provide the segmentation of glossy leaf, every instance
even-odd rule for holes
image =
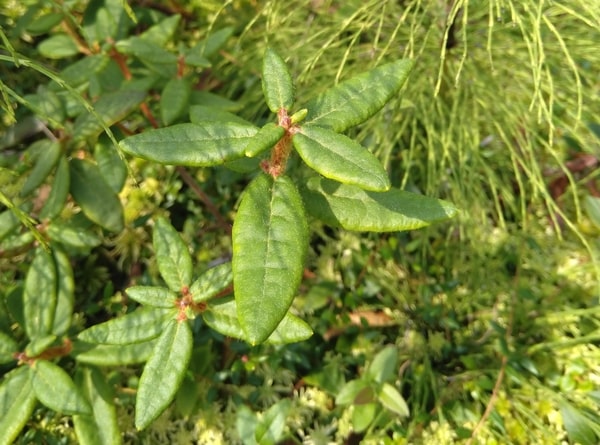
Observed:
[[[397,94],[405,82],[412,67],[412,60],[400,60],[395,62],[383,65],[349,79],[331,88],[309,101],[306,105],[308,112],[305,123],[328,127],[337,132],[342,132],[366,120],[382,108],[391,98]]]
[[[59,77],[66,83],[75,88],[76,88],[88,83],[95,73],[97,73],[103,69],[109,63],[110,59],[107,55],[103,54],[87,56],[71,64],[60,72]],[[50,84],[50,88],[56,91],[62,89],[62,87],[54,82]]]
[[[257,127],[229,122],[213,122],[209,124],[198,125],[194,124],[180,124],[165,128],[148,131],[125,139],[120,142],[121,147],[126,153],[146,159],[165,164],[196,166],[214,166],[243,156],[245,147],[257,131]]]
[[[187,370],[193,346],[193,338],[191,329],[187,321],[180,322],[173,320],[166,327],[159,339],[145,367],[140,380],[136,402],[135,425],[140,430],[145,428],[164,411],[173,400]]]
[[[103,344],[122,345],[147,341],[160,335],[163,330],[166,319],[170,315],[175,316],[175,310],[171,311],[167,311],[154,308],[142,308],[121,317],[115,318],[103,323],[95,325],[83,331],[78,335],[78,339],[85,342]]]
[[[196,105],[190,106],[190,121],[195,124],[199,124],[203,125],[207,122],[220,122],[224,123],[229,122],[237,123],[242,125],[253,126],[253,124],[239,116],[224,110],[212,106]]]
[[[32,339],[50,334],[53,326],[56,306],[56,291],[57,281],[56,268],[52,255],[42,248],[38,247],[25,279],[25,286],[23,296],[25,323],[25,330],[29,338]]]
[[[338,405],[349,405],[354,404],[356,399],[361,392],[362,391],[369,387],[369,382],[365,380],[361,379],[356,379],[348,382],[341,388],[336,397],[335,402]]]
[[[166,288],[153,286],[134,286],[128,288],[126,291],[127,295],[132,299],[142,304],[160,308],[174,308],[177,297],[178,299],[178,294]]]
[[[91,113],[84,113],[76,119],[73,130],[73,138],[76,140],[83,140],[92,137],[97,137],[104,130],[104,126],[110,126],[121,120],[139,106],[146,96],[145,91],[128,89],[104,94],[93,105],[97,114],[103,122],[99,121],[97,116]]]
[[[69,164],[65,156],[61,156],[56,169],[50,193],[39,215],[40,219],[53,219],[58,216],[64,207],[69,193],[70,183],[70,177]]]
[[[14,355],[18,350],[18,346],[15,340],[6,334],[0,331],[0,364],[3,364],[15,361]]]
[[[276,113],[281,109],[288,109],[294,104],[294,88],[291,76],[283,59],[271,48],[267,48],[263,59],[262,78],[262,86],[265,99],[267,105],[272,112]]]
[[[407,403],[395,387],[388,383],[384,383],[379,391],[378,395],[378,399],[382,405],[391,411],[402,417],[408,417],[410,413]]]
[[[167,126],[174,122],[186,112],[188,107],[191,90],[191,83],[185,78],[175,77],[167,82],[162,92],[159,104],[160,108],[161,118],[164,125]]]
[[[284,128],[272,123],[268,123],[260,129],[256,135],[251,139],[245,149],[245,155],[249,157],[253,157],[265,151],[274,147],[280,139],[284,136],[285,132]]]
[[[74,354],[76,360],[82,363],[90,364],[100,366],[122,366],[141,363],[145,362],[150,355],[156,342],[156,338],[152,340],[138,343],[122,345],[100,345],[96,344],[79,342],[75,343],[73,355]]]
[[[211,303],[205,312],[202,313],[203,318],[207,325],[216,331],[226,336],[234,338],[245,339],[244,332],[239,322],[235,299],[231,298],[221,298]],[[301,319],[293,315],[288,312],[275,330],[266,341],[266,343],[273,344],[286,344],[305,340],[313,334],[312,329]]]
[[[393,381],[397,373],[398,353],[396,346],[388,346],[377,353],[367,369],[366,376],[369,379],[379,384],[386,382]]]
[[[57,276],[57,294],[55,314],[53,322],[52,333],[58,336],[66,334],[70,326],[73,312],[74,304],[75,285],[74,281],[73,272],[69,258],[62,250],[56,248],[52,250],[56,266]]]
[[[40,42],[37,48],[41,56],[52,59],[58,59],[70,57],[78,54],[79,50],[74,40],[66,34],[55,34]]]
[[[282,399],[268,409],[259,420],[254,431],[254,435],[256,442],[260,445],[264,445],[277,444],[283,439],[282,435],[286,424],[286,419],[291,408],[291,401],[288,399]]]
[[[84,370],[78,374],[76,381],[79,388],[81,388],[85,397],[90,403],[92,410],[92,415],[75,415],[73,419],[75,430],[79,444],[84,445],[118,445],[122,443],[121,434],[118,424],[116,407],[113,402],[115,395],[105,376],[96,368],[84,368]]]
[[[32,414],[37,401],[32,385],[32,381],[33,371],[28,367],[21,366],[5,375],[0,386],[0,445],[11,445],[21,431]]]
[[[41,185],[52,171],[59,160],[61,153],[61,146],[59,142],[48,140],[42,140],[33,144],[31,148],[39,151],[36,156],[35,164],[21,190],[21,196],[26,196],[32,192]]]
[[[39,336],[33,339],[26,347],[24,351],[28,357],[35,357],[39,355],[43,352],[55,342],[57,337],[55,335],[49,334],[51,335]]]
[[[290,179],[284,176],[275,179],[261,173],[244,191],[232,231],[233,253],[233,276],[235,295],[240,322],[250,343],[255,344],[266,340],[287,313],[301,279],[308,240],[308,228],[301,198],[295,186]]]
[[[375,418],[377,407],[376,403],[366,403],[368,404],[355,405],[352,413],[352,425],[353,429],[357,434],[367,429],[371,424]]]
[[[155,251],[158,268],[162,277],[173,292],[180,292],[185,287],[190,287],[192,276],[192,260],[188,248],[177,231],[164,218],[157,218],[153,232],[153,244]]]
[[[86,216],[92,221],[110,231],[115,232],[119,232],[123,229],[124,223],[123,209],[120,201],[118,197],[104,179],[96,164],[89,161],[75,158],[70,161],[70,192],[74,199],[79,205]]]
[[[352,139],[327,129],[314,126],[303,126],[300,131],[292,136],[293,144],[300,156],[309,167],[326,177],[344,183],[358,186],[364,189],[374,191],[387,191],[391,185],[386,172],[377,158],[370,152]]]
[[[53,363],[46,360],[37,360],[33,367],[34,374],[33,379],[33,388],[36,396],[43,405],[59,413],[70,414],[91,414],[91,408],[88,402],[81,393],[67,373],[61,368]]]
[[[227,288],[231,284],[232,278],[232,269],[230,261],[209,269],[202,274],[190,287],[189,291],[194,302],[196,303],[208,300]]]
[[[452,217],[456,214],[457,210],[451,203],[417,194],[395,189],[384,192],[368,192],[356,186],[342,184],[321,178],[311,178],[305,188],[301,189],[307,211],[330,226],[341,227],[349,230],[382,232],[391,231],[414,230]]]
[[[47,226],[46,232],[52,240],[67,246],[75,248],[90,248],[98,246],[102,243],[102,238],[94,232],[84,227],[82,227],[75,221],[71,221],[55,220]]]
[[[564,427],[571,442],[583,445],[592,445],[598,443],[598,436],[595,434],[594,429],[589,423],[590,422],[582,412],[567,402],[562,402],[560,405],[560,410],[564,425]]]
[[[117,149],[110,140],[106,139],[96,143],[94,150],[94,158],[102,175],[107,183],[115,193],[119,193],[122,189],[127,177],[127,166],[119,154]]]

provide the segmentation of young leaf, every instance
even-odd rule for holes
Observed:
[[[96,164],[86,160],[74,158],[70,162],[70,192],[74,199],[80,206],[84,214],[92,221],[112,232],[119,232],[123,229],[124,223],[123,209],[120,201],[118,197],[104,179]]]
[[[16,342],[10,337],[4,333],[0,331],[0,364],[3,364],[15,361],[14,353],[18,351],[18,346]]]
[[[398,352],[396,346],[388,346],[377,353],[367,370],[366,375],[367,378],[379,384],[386,382],[392,381],[397,371]]]
[[[189,291],[194,302],[196,303],[208,300],[229,286],[232,280],[232,272],[231,263],[227,262],[216,266],[207,270],[191,285]]]
[[[377,158],[370,152],[352,139],[325,128],[307,125],[302,127],[300,131],[292,136],[293,144],[300,156],[308,166],[328,178],[347,184],[355,185],[370,191],[387,191],[391,185],[386,172]]]
[[[153,243],[156,255],[157,264],[161,275],[171,290],[175,292],[180,292],[185,287],[190,287],[192,276],[192,260],[187,246],[174,228],[163,218],[157,218],[153,232]]]
[[[285,132],[284,128],[272,123],[268,123],[260,129],[256,135],[251,139],[245,149],[245,155],[248,157],[253,157],[271,148],[284,136]]]
[[[34,357],[39,355],[51,345],[54,343],[57,337],[51,334],[49,335],[41,336],[37,337],[30,342],[26,347],[25,352],[28,357]]]
[[[160,100],[160,106],[161,118],[165,126],[169,125],[179,118],[187,109],[189,103],[189,99],[191,91],[191,84],[186,78],[175,77],[167,82],[162,92]]]
[[[187,321],[180,322],[173,320],[167,326],[158,341],[145,367],[140,379],[136,403],[135,424],[137,429],[141,430],[145,428],[164,411],[174,398],[187,369],[193,346],[193,338],[191,329]]]
[[[29,194],[39,187],[54,168],[59,160],[61,153],[61,146],[59,142],[48,140],[42,140],[33,144],[31,148],[39,151],[37,154],[35,164],[20,192],[21,196],[25,196]]]
[[[244,192],[233,227],[232,235],[233,251],[233,278],[235,295],[240,322],[250,343],[255,344],[266,340],[286,314],[302,277],[304,260],[308,243],[308,228],[302,200],[293,182],[284,176],[274,179],[270,176],[261,174],[253,180]]]
[[[75,342],[73,353],[77,361],[88,364],[100,366],[123,366],[146,362],[156,343],[156,339],[152,340],[138,343],[122,345],[102,345],[79,342]]]
[[[410,415],[408,406],[406,402],[402,396],[395,387],[388,383],[384,383],[381,388],[378,394],[378,399],[382,405],[391,411],[402,417],[407,417]]]
[[[153,308],[142,308],[128,314],[91,327],[83,331],[78,335],[78,339],[85,342],[103,344],[123,345],[147,341],[160,335],[163,330],[166,319],[171,315],[175,315],[175,310],[165,310]]]
[[[312,124],[330,128],[336,132],[342,132],[366,120],[382,108],[398,92],[405,82],[412,67],[412,60],[400,60],[395,62],[383,65],[347,80],[331,88],[309,101],[306,105],[308,113],[304,124]]]
[[[263,445],[279,443],[283,438],[282,436],[284,428],[286,424],[286,419],[291,407],[291,401],[288,399],[282,399],[268,409],[260,419],[254,432],[254,436],[258,444]]]
[[[120,146],[126,153],[146,159],[165,164],[196,166],[214,166],[243,156],[245,147],[257,131],[257,127],[231,122],[213,122],[201,125],[187,123],[149,131],[126,138],[120,142]]]
[[[51,332],[53,324],[56,306],[56,290],[57,282],[56,267],[52,256],[41,247],[37,247],[33,260],[25,278],[25,286],[23,294],[23,298],[25,322],[25,330],[30,339],[47,335]]]
[[[113,402],[115,396],[111,386],[107,383],[106,378],[97,368],[85,368],[82,372],[78,374],[76,380],[78,387],[82,388],[84,395],[91,405],[93,414],[91,416],[81,415],[74,416],[73,419],[75,430],[79,444],[84,445],[118,445],[122,443],[121,435],[118,424],[116,408]]]
[[[348,230],[381,232],[411,230],[423,227],[453,217],[458,210],[448,202],[396,189],[392,189],[386,192],[369,192],[355,186],[342,184],[321,178],[311,178],[308,182],[306,187],[301,190],[307,211],[327,224],[336,227],[341,227]]]
[[[262,82],[263,91],[267,105],[272,112],[276,113],[281,109],[288,109],[293,105],[294,99],[294,88],[291,76],[283,59],[271,48],[267,48],[263,59]]]
[[[21,431],[30,417],[33,411],[37,401],[32,386],[32,380],[33,372],[29,367],[21,366],[6,374],[0,386],[0,445],[11,445]]]
[[[57,294],[55,314],[53,322],[52,333],[58,336],[65,334],[70,326],[74,304],[74,297],[75,287],[72,268],[69,258],[62,250],[55,248],[53,251],[54,260],[56,265],[57,277]]]
[[[51,409],[60,413],[69,414],[91,414],[91,408],[88,402],[82,395],[69,376],[63,369],[53,363],[46,360],[37,360],[33,367],[34,374],[33,379],[33,387],[36,396],[42,404]]]
[[[60,214],[64,207],[68,196],[70,184],[70,179],[69,164],[64,154],[59,161],[55,173],[50,193],[39,215],[40,220],[49,219],[53,219]]]
[[[129,297],[138,302],[145,305],[161,308],[174,308],[177,297],[178,299],[178,294],[166,288],[153,286],[135,286],[127,288],[126,292]]]
[[[247,126],[253,126],[253,124],[246,120],[232,113],[213,106],[192,105],[189,112],[191,122],[195,124],[201,124],[203,125],[207,122],[220,122],[224,123],[228,122],[232,122]]]

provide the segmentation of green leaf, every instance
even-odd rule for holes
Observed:
[[[70,161],[70,192],[74,199],[81,208],[84,214],[92,221],[110,231],[115,232],[123,231],[124,221],[123,208],[118,197],[104,179],[97,165],[89,161],[75,158]]]
[[[336,405],[349,405],[354,404],[357,397],[361,392],[369,387],[369,382],[363,379],[356,379],[348,382],[341,388],[336,397],[335,401]]]
[[[136,402],[135,425],[140,430],[145,428],[164,411],[173,400],[187,370],[193,346],[193,338],[191,329],[187,321],[180,322],[173,320],[167,326],[158,341],[145,367],[140,380]]]
[[[65,107],[58,94],[45,87],[40,87],[36,93],[37,94],[25,95],[23,98],[25,105],[31,109],[35,114],[48,121],[50,127],[63,128],[63,123],[65,119]]]
[[[166,45],[172,38],[179,25],[181,17],[179,14],[174,14],[166,17],[158,23],[154,25],[140,35],[140,38],[162,46]]]
[[[207,122],[219,122],[223,123],[230,122],[248,126],[253,126],[253,124],[246,120],[230,112],[212,106],[196,105],[190,106],[190,121],[195,124],[200,124],[204,125]]]
[[[33,379],[33,388],[36,396],[43,405],[59,413],[70,414],[91,414],[91,408],[88,402],[81,393],[67,373],[61,368],[53,363],[46,360],[37,360],[33,367],[34,374]]]
[[[572,443],[577,443],[583,445],[592,445],[598,443],[597,437],[593,429],[585,415],[580,411],[567,402],[560,402],[560,409],[565,429],[569,438]]]
[[[331,226],[344,228],[348,230],[382,232],[391,231],[414,230],[452,217],[456,214],[457,210],[451,203],[417,194],[395,189],[384,192],[372,192],[366,191],[356,186],[341,184],[327,179],[311,178],[305,188],[301,189],[307,211],[327,224]]]
[[[293,182],[285,176],[276,179],[262,174],[255,178],[243,193],[232,231],[233,257],[232,261],[234,288],[240,322],[250,343],[255,344],[266,340],[286,314],[301,280],[308,241],[308,228],[302,200]]]
[[[37,247],[33,260],[25,278],[25,286],[23,296],[25,323],[25,330],[29,338],[32,339],[50,334],[52,329],[56,306],[56,297],[57,276],[56,267],[53,259],[51,255],[41,247]]]
[[[175,121],[184,114],[188,107],[191,90],[191,85],[188,79],[176,77],[168,81],[162,92],[160,100],[160,108],[161,118],[164,125],[167,126]]]
[[[35,35],[39,35],[48,33],[51,29],[58,25],[63,19],[63,13],[47,13],[37,18],[27,25],[26,29],[29,34]]]
[[[25,352],[28,357],[37,357],[49,347],[56,341],[56,335],[47,335],[45,336],[37,337],[30,342],[26,347]]]
[[[106,139],[95,144],[94,153],[94,158],[102,175],[107,183],[115,193],[119,193],[122,189],[127,177],[127,166],[119,154],[117,149],[110,140]]]
[[[15,215],[11,209],[7,209],[0,213],[0,241],[9,235],[13,230],[19,226],[20,222],[16,215]]]
[[[404,399],[395,387],[388,383],[384,383],[381,388],[378,394],[378,399],[383,406],[402,417],[408,417],[410,413],[408,406]]]
[[[201,125],[188,123],[175,125],[170,127],[147,131],[143,133],[126,138],[119,143],[126,153],[146,159],[165,164],[196,166],[214,166],[243,156],[245,147],[257,131],[257,127],[230,122],[214,122]]]
[[[75,88],[76,88],[88,83],[95,73],[97,73],[103,69],[109,63],[110,59],[106,54],[100,54],[96,55],[87,56],[71,64],[59,73],[59,77],[66,83]],[[58,90],[62,90],[63,87],[52,81],[50,88],[55,91]]]
[[[309,101],[306,105],[308,112],[305,123],[328,127],[337,132],[342,132],[366,120],[382,108],[391,98],[397,94],[405,82],[413,64],[411,60],[400,60],[395,62],[377,67],[370,71],[356,76],[331,88]]]
[[[76,342],[74,346],[73,354],[76,360],[83,363],[100,366],[123,366],[145,362],[151,354],[157,339],[138,343],[122,345],[102,345],[80,342]]]
[[[18,346],[15,340],[10,337],[4,333],[0,331],[0,364],[4,364],[17,360],[13,357],[15,353],[18,352]]]
[[[84,445],[118,445],[122,443],[121,435],[118,424],[116,407],[113,402],[115,395],[111,387],[107,382],[107,378],[97,368],[86,368],[78,374],[76,380],[78,387],[82,388],[83,393],[92,406],[92,416],[80,415],[73,416],[75,430],[79,444]]]
[[[79,53],[79,50],[75,41],[71,37],[66,34],[56,34],[42,41],[37,47],[38,50],[41,56],[53,59],[59,59],[73,56]]]
[[[210,57],[216,53],[227,41],[230,38],[234,31],[234,27],[226,27],[211,33],[208,37],[198,44],[202,46],[201,54],[205,57]]]
[[[37,151],[35,158],[35,164],[20,192],[21,196],[26,196],[32,192],[40,186],[52,171],[59,160],[61,153],[61,146],[58,142],[45,139],[34,143],[30,148],[30,150]]]
[[[132,55],[138,58],[145,63],[156,64],[163,66],[171,66],[176,70],[177,58],[178,56],[166,50],[160,45],[142,37],[133,36],[126,40],[122,40],[116,43],[116,47],[119,52]],[[173,72],[166,72],[165,75],[169,76]]]
[[[398,352],[396,346],[388,346],[377,353],[367,370],[366,375],[367,378],[375,382],[380,384],[394,380],[397,373]]]
[[[230,261],[209,269],[202,274],[191,286],[189,290],[191,296],[194,302],[196,303],[208,300],[227,288],[231,284],[232,278],[232,269]]]
[[[62,250],[55,248],[53,251],[54,260],[56,265],[57,277],[57,294],[55,314],[53,324],[52,331],[56,336],[65,335],[71,324],[71,320],[73,312],[75,287],[73,272],[69,258]]]
[[[283,431],[286,424],[286,419],[291,408],[291,401],[288,399],[282,399],[272,406],[265,412],[263,414],[255,428],[254,435],[256,442],[260,445],[274,445],[282,440]]]
[[[80,225],[80,221],[69,220],[69,221],[56,220],[48,225],[46,232],[52,240],[67,246],[82,249],[96,247],[102,243],[102,239],[99,235],[88,229]]]
[[[368,404],[356,405],[354,406],[352,414],[352,425],[353,429],[357,434],[367,429],[371,424],[375,418],[377,407],[376,403],[366,403]]]
[[[165,322],[169,315],[174,316],[176,311],[174,310],[169,311],[153,308],[142,308],[128,314],[91,327],[83,331],[78,335],[78,339],[85,342],[103,344],[122,345],[147,341],[160,335],[163,330]]]
[[[145,91],[128,89],[104,94],[93,105],[97,114],[102,119],[101,123],[94,114],[88,112],[81,115],[75,121],[73,129],[73,138],[77,141],[81,141],[91,137],[97,137],[104,130],[104,126],[108,127],[122,120],[142,103],[146,96]]]
[[[11,445],[21,431],[32,414],[37,401],[32,386],[32,381],[33,371],[28,367],[22,366],[6,374],[0,386],[0,432],[0,445]]]
[[[300,131],[292,136],[293,144],[300,156],[309,167],[326,177],[344,183],[358,186],[364,189],[372,191],[387,191],[391,185],[386,172],[377,158],[370,152],[358,143],[347,137],[327,129],[314,126],[303,126]]]
[[[161,308],[174,308],[178,295],[178,294],[166,288],[151,286],[134,286],[129,288],[125,291],[129,297],[138,302],[145,305]]]
[[[200,104],[204,106],[208,106],[212,108],[218,108],[227,111],[231,112],[240,110],[243,106],[239,103],[210,92],[198,90],[194,90],[191,95],[190,103],[196,105]]]
[[[588,216],[592,222],[596,227],[596,228],[600,229],[600,198],[589,195],[584,197],[584,207]]]
[[[243,441],[243,445],[256,445],[255,433],[257,428],[258,422],[257,416],[245,405],[241,405],[237,407],[236,424],[236,429],[239,436]]]
[[[50,193],[39,215],[40,220],[49,219],[53,219],[58,216],[64,207],[68,196],[70,184],[70,175],[68,162],[65,156],[61,156],[56,169]]]
[[[267,48],[263,59],[262,78],[262,87],[266,102],[269,108],[272,112],[276,113],[281,109],[288,109],[294,104],[294,87],[291,76],[283,59],[271,48]]]
[[[239,322],[235,299],[231,298],[220,298],[209,305],[206,311],[202,313],[203,318],[207,325],[216,331],[226,336],[242,339],[246,340],[243,330]],[[304,321],[288,312],[275,330],[266,341],[266,343],[273,344],[286,344],[305,340],[313,334],[312,330]]]
[[[157,218],[153,232],[153,243],[156,255],[156,259],[159,271],[164,280],[172,291],[177,292],[181,292],[184,287],[189,287],[191,283],[193,269],[191,256],[189,252],[188,247],[184,242],[178,232],[172,227],[168,221],[163,218]]]
[[[260,129],[256,135],[251,139],[245,149],[245,155],[249,157],[253,157],[265,151],[274,147],[277,142],[285,135],[285,129],[273,123],[268,123]]]

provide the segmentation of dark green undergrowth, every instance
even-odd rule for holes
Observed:
[[[270,46],[284,58],[296,83],[296,101],[301,104],[335,84],[375,67],[404,58],[412,58],[415,65],[402,92],[370,119],[345,132],[370,150],[382,162],[394,187],[449,201],[460,210],[454,219],[411,232],[359,233],[330,227],[312,218],[305,270],[291,311],[309,324],[314,335],[298,344],[252,346],[214,331],[199,317],[190,323],[194,341],[189,368],[172,405],[143,431],[135,429],[135,401],[145,358],[113,366],[97,366],[77,358],[86,351],[59,352],[47,361],[64,370],[80,386],[93,374],[106,383],[123,444],[193,443],[358,443],[464,444],[597,443],[600,435],[599,349],[600,332],[598,240],[600,229],[597,155],[600,147],[599,7],[583,0],[518,2],[508,0],[440,2],[402,1],[203,1],[157,4],[130,2],[137,24],[124,11],[119,26],[107,19],[103,26],[115,26],[121,38],[138,35],[178,13],[182,18],[161,47],[174,55],[226,29],[207,59],[185,71],[192,91],[180,114],[161,103],[169,79],[177,77],[177,68],[128,54],[129,71],[135,81],[153,70],[158,78],[124,115],[99,125],[102,110],[87,123],[93,128],[64,157],[109,160],[122,179],[115,194],[122,206],[122,227],[107,228],[95,220],[76,227],[98,242],[61,245],[73,269],[73,316],[68,330],[50,346],[63,348],[62,337],[75,341],[82,330],[134,311],[139,305],[125,293],[132,285],[163,285],[152,239],[157,220],[165,217],[180,234],[192,257],[194,277],[231,259],[231,229],[241,195],[253,176],[244,165],[189,168],[166,166],[121,154],[112,142],[157,126],[188,121],[192,105],[208,105],[232,113],[260,126],[274,120],[262,97],[261,72],[264,51]],[[0,335],[13,338],[20,351],[30,347],[14,301],[20,301],[35,248],[54,241],[39,213],[57,173],[50,173],[31,194],[21,192],[39,156],[30,146],[40,140],[71,140],[83,110],[126,82],[116,56],[92,77],[76,85],[59,83],[65,68],[99,50],[82,38],[85,12],[105,4],[120,12],[121,1],[31,2],[0,4],[3,40],[0,46],[0,194],[4,215],[19,207],[11,232],[0,225]],[[37,403],[14,443],[78,443],[72,416]],[[81,224],[81,199],[68,199],[58,218]],[[61,113],[36,96],[50,90],[60,99]],[[311,176],[293,154],[288,166],[302,179]],[[1,372],[5,377],[18,364],[2,350]],[[77,45],[49,47],[43,43],[59,34]],[[386,399],[386,384],[396,389],[406,405]],[[253,435],[266,429],[262,442]]]

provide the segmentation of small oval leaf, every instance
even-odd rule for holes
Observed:
[[[387,191],[391,185],[386,172],[377,158],[370,152],[352,139],[327,129],[314,126],[303,126],[300,131],[292,136],[292,142],[298,153],[307,165],[325,177],[344,183],[358,186],[366,190],[375,191]]]
[[[39,217],[41,220],[48,219],[53,219],[58,216],[64,207],[68,196],[70,184],[70,179],[69,164],[65,156],[61,156],[56,169],[50,193],[40,213]]]
[[[186,112],[188,107],[191,90],[191,83],[185,78],[176,77],[168,81],[162,92],[159,104],[160,108],[161,118],[165,126],[167,126],[174,122]]]
[[[118,197],[104,179],[97,165],[89,161],[75,158],[70,161],[70,192],[74,199],[79,205],[86,216],[92,221],[110,231],[115,232],[119,232],[123,229],[124,223],[123,209],[120,201]]]
[[[81,393],[67,373],[60,367],[46,360],[37,360],[33,367],[34,374],[33,379],[33,387],[36,396],[43,405],[57,412],[67,414],[91,414],[91,408],[88,402]]]
[[[95,145],[94,152],[94,158],[102,175],[107,183],[115,193],[119,193],[122,189],[127,177],[127,166],[117,149],[110,140],[101,138],[101,140]]]
[[[245,149],[245,155],[248,157],[253,157],[265,151],[274,147],[280,139],[284,136],[285,132],[284,128],[272,123],[268,123],[260,129],[256,135],[249,142]]]
[[[56,290],[57,282],[56,267],[51,254],[46,251],[41,247],[37,247],[33,260],[25,278],[25,286],[23,296],[25,330],[29,338],[32,339],[50,334],[52,329],[56,306]]]
[[[396,347],[390,345],[378,352],[369,366],[366,373],[367,378],[379,384],[386,382],[392,381],[396,375],[398,358],[398,352]]]
[[[208,300],[227,288],[231,284],[232,278],[232,269],[230,261],[207,270],[191,285],[189,291],[194,302],[196,303]]]
[[[366,120],[382,108],[398,92],[405,82],[412,67],[412,61],[404,59],[377,67],[372,70],[353,77],[331,88],[309,101],[306,105],[308,112],[305,123],[328,127],[337,132],[342,132]]]
[[[158,340],[141,376],[136,401],[135,424],[138,429],[144,429],[165,410],[173,400],[187,370],[193,346],[193,338],[191,329],[187,321],[180,322],[173,320],[167,326]]]
[[[257,132],[257,127],[230,122],[211,122],[203,124],[180,124],[165,128],[150,130],[140,134],[129,137],[121,141],[120,145],[126,153],[153,161],[165,164],[193,166],[211,166],[223,164],[224,162],[238,158],[244,155],[244,150],[250,140]]]
[[[153,232],[153,244],[155,251],[157,264],[161,275],[171,290],[175,292],[180,292],[185,287],[190,287],[192,276],[192,260],[188,248],[177,231],[171,225],[168,221],[163,218],[157,218]]]
[[[178,295],[178,294],[166,288],[153,286],[134,286],[127,289],[126,292],[129,297],[138,302],[145,305],[161,308],[174,308]]]
[[[283,59],[271,48],[267,48],[263,59],[262,82],[263,91],[267,105],[272,112],[276,113],[281,109],[288,109],[293,105],[294,99],[294,88],[291,76]]]
[[[33,144],[31,148],[39,151],[36,155],[35,164],[21,190],[21,196],[25,196],[33,192],[36,188],[40,186],[52,171],[59,160],[61,153],[61,146],[59,142],[48,140],[42,140]]]
[[[301,280],[308,243],[308,228],[302,200],[293,182],[285,176],[274,179],[269,176],[261,174],[244,191],[232,231],[233,255],[233,274],[234,288],[240,322],[250,343],[255,344],[267,339],[284,317],[288,310]]]
[[[391,411],[402,417],[408,417],[410,413],[407,403],[395,387],[388,383],[384,383],[381,388],[378,394],[378,399],[382,405]]]
[[[128,314],[91,327],[83,331],[78,335],[78,339],[82,341],[91,343],[119,345],[135,343],[147,341],[160,335],[163,330],[165,322],[168,316],[175,314],[175,310],[168,311],[154,308],[142,308]]]
[[[18,346],[15,340],[10,337],[4,333],[0,331],[0,364],[3,364],[15,361],[14,355],[18,350]]]
[[[58,336],[65,334],[70,327],[73,312],[75,287],[73,272],[69,258],[62,250],[55,248],[53,251],[54,260],[56,265],[57,277],[57,294],[55,314],[53,322],[52,333]]]
[[[0,386],[0,430],[2,433],[0,437],[0,444],[5,445],[12,444],[23,428],[30,417],[33,411],[37,401],[32,385],[33,372],[29,367],[21,366],[10,372],[5,375]]]
[[[348,185],[321,178],[311,178],[305,188],[301,189],[307,211],[330,226],[341,227],[348,230],[382,232],[392,231],[413,230],[453,217],[458,210],[451,203],[417,194],[395,189],[384,192],[372,192],[366,191],[356,186]]]

